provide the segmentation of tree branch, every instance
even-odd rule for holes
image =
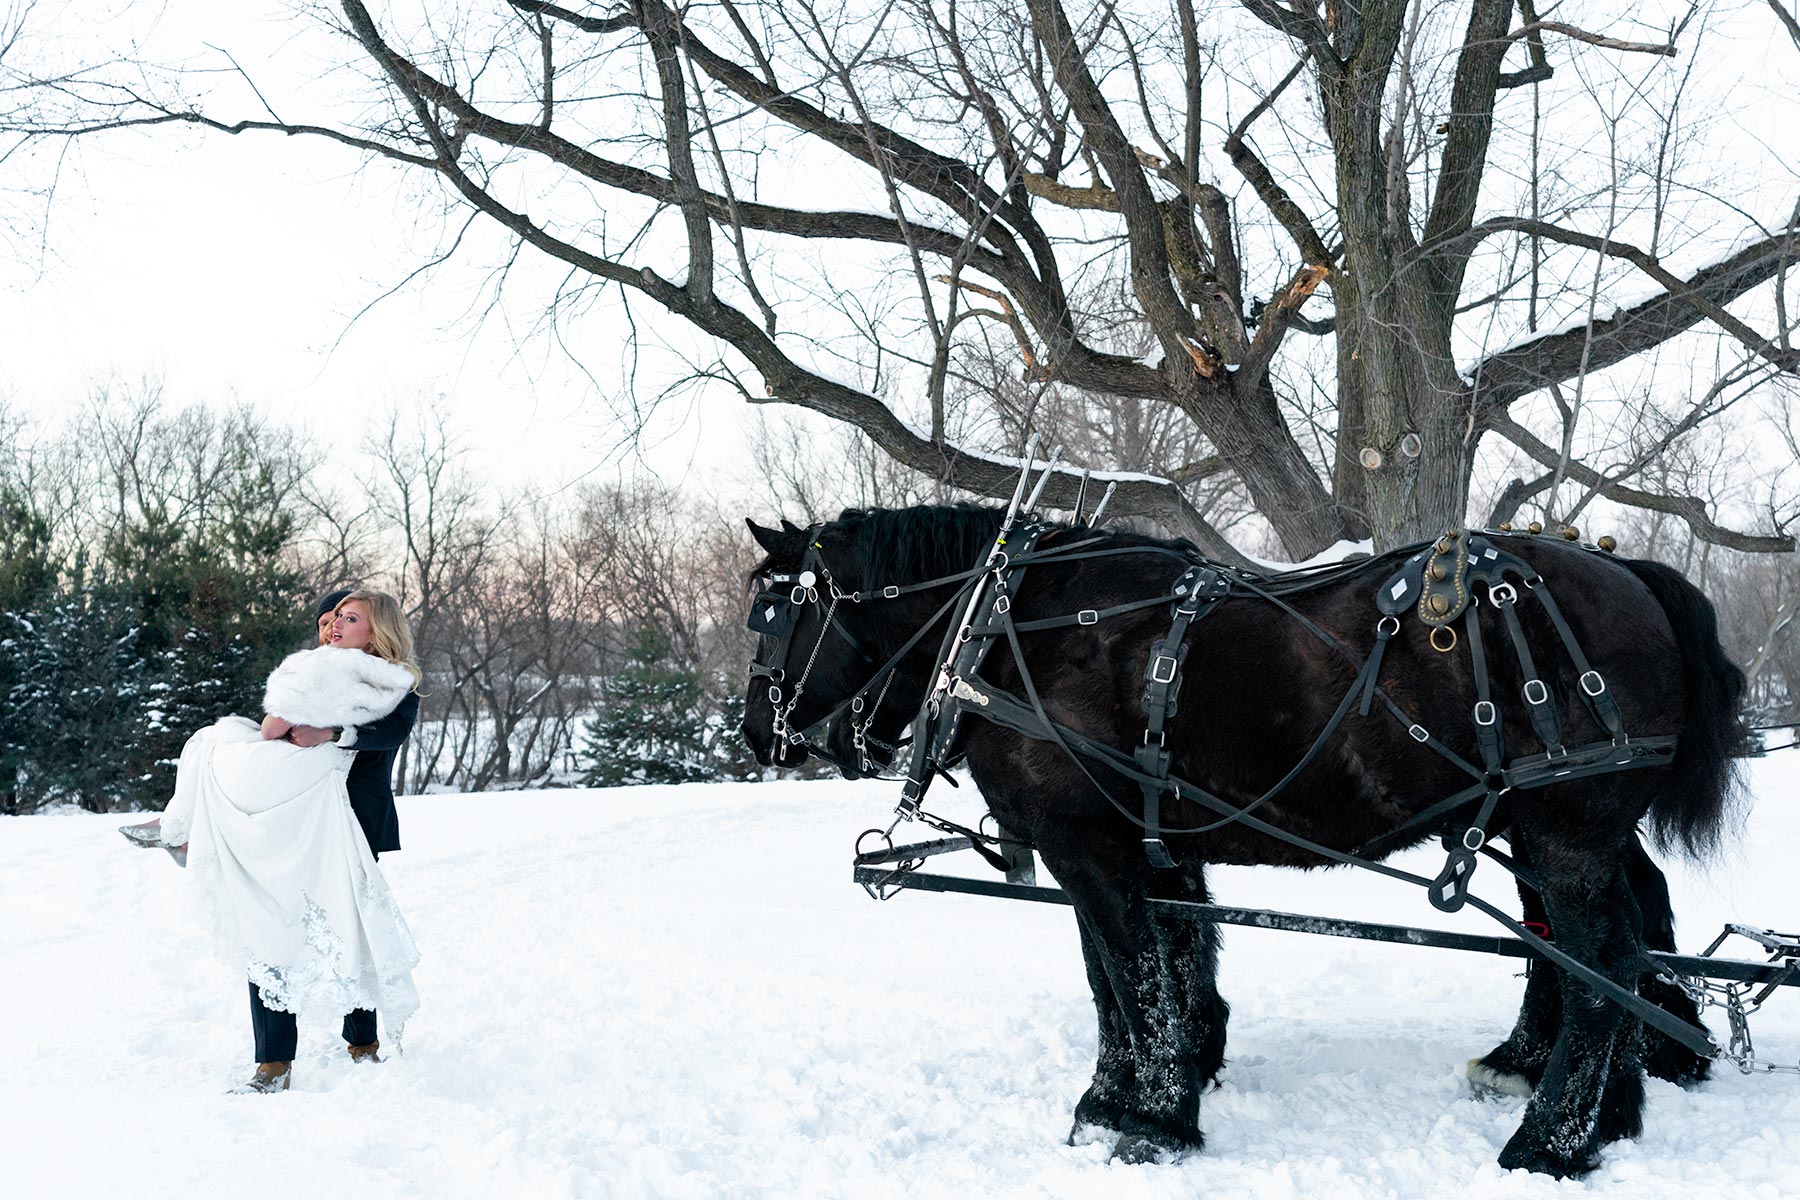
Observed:
[[[1117,195],[1129,238],[1132,287],[1147,319],[1172,353],[1169,341],[1182,336],[1193,321],[1170,278],[1171,266],[1166,246],[1163,215],[1136,156],[1090,70],[1060,0],[1028,0],[1035,34],[1047,53],[1059,88],[1067,96]]]
[[[1492,136],[1495,99],[1499,88],[1500,67],[1509,43],[1502,38],[1512,13],[1512,0],[1479,0],[1472,9],[1451,92],[1450,117],[1440,164],[1438,184],[1422,236],[1427,244],[1468,227],[1476,206]],[[1452,262],[1440,259],[1442,273],[1451,286],[1443,288],[1443,304],[1453,304],[1460,289],[1460,262],[1466,262],[1467,254]]]
[[[1672,38],[1668,43],[1649,43],[1633,42],[1590,33],[1562,22],[1552,21],[1535,21],[1507,34],[1505,39],[1512,41],[1543,32],[1557,33],[1574,40],[1604,48],[1630,52],[1637,52],[1670,57],[1675,57],[1678,52]]]
[[[1224,149],[1233,164],[1254,189],[1264,204],[1289,233],[1306,262],[1326,264],[1335,261],[1308,217],[1276,181],[1266,164],[1250,148],[1244,139],[1252,123],[1270,108],[1283,91],[1296,79],[1313,56],[1310,52],[1301,57],[1284,77],[1234,128],[1224,143]]]
[[[649,0],[641,5],[644,31],[652,48],[661,94],[665,126],[665,144],[671,179],[686,229],[688,244],[688,286],[698,301],[709,304],[713,295],[713,256],[711,220],[699,186],[692,149],[684,79],[678,50],[682,29],[672,13],[660,3]]]
[[[1288,7],[1275,0],[1242,0],[1243,7],[1259,20],[1305,46],[1308,53],[1318,59],[1322,69],[1333,71],[1341,70],[1344,64],[1331,45],[1327,28],[1313,12],[1303,12]]]
[[[1780,0],[1767,0],[1770,8],[1774,11],[1798,49],[1800,47],[1800,22],[1793,14],[1789,13]]]
[[[1792,553],[1796,548],[1796,538],[1786,535],[1762,535],[1742,533],[1719,526],[1708,516],[1706,503],[1697,497],[1660,495],[1628,487],[1613,482],[1581,462],[1568,462],[1566,472],[1568,477],[1596,490],[1605,497],[1618,503],[1677,516],[1685,521],[1698,540],[1742,551],[1756,553]],[[1542,465],[1554,469],[1559,461],[1559,453],[1505,413],[1494,413],[1487,425]]]
[[[638,27],[638,18],[634,12],[628,11],[611,17],[601,18],[580,15],[558,5],[530,0],[508,0],[512,7],[524,13],[549,17],[589,33],[604,34]]]
[[[1303,305],[1329,273],[1329,268],[1322,265],[1310,265],[1302,268],[1270,304],[1261,310],[1257,332],[1242,362],[1240,373],[1255,377],[1268,370],[1282,339]]]
[[[1522,396],[1573,377],[1583,369],[1584,347],[1588,372],[1606,368],[1657,345],[1693,327],[1715,310],[1791,267],[1794,226],[1742,248],[1721,261],[1700,270],[1685,281],[1668,276],[1675,281],[1665,292],[1590,325],[1540,337],[1495,353],[1470,370],[1478,420],[1485,420]],[[1491,228],[1523,228],[1543,224],[1505,218],[1482,223],[1464,237]],[[1792,370],[1785,360],[1794,356],[1771,347],[1776,364]],[[1768,345],[1752,333],[1752,344]],[[1545,227],[1561,235],[1568,232],[1553,226]],[[1597,248],[1599,239],[1586,239]]]

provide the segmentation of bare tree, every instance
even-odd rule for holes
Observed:
[[[370,84],[359,119],[286,120],[260,91],[256,116],[170,85],[80,75],[51,89],[41,110],[6,126],[45,139],[161,123],[320,137],[441,186],[452,207],[479,215],[513,242],[515,254],[569,271],[566,311],[589,314],[597,294],[632,328],[658,313],[703,335],[677,385],[720,384],[750,402],[798,405],[853,425],[891,457],[961,490],[1003,495],[1014,466],[959,444],[954,431],[994,429],[1022,384],[1167,409],[1192,429],[1163,475],[1208,462],[1251,502],[1287,554],[1307,555],[1347,535],[1393,546],[1463,520],[1481,450],[1495,435],[1566,480],[1629,505],[1664,502],[1704,539],[1748,550],[1792,550],[1785,526],[1749,532],[1679,498],[1611,482],[1581,458],[1581,405],[1570,404],[1563,447],[1532,433],[1529,403],[1710,332],[1783,376],[1797,369],[1782,293],[1798,232],[1792,196],[1772,216],[1722,178],[1692,174],[1667,153],[1680,56],[1705,24],[1685,5],[1595,30],[1540,13],[1534,0],[1098,4],[1076,12],[1061,0],[889,0],[846,8],[796,0],[726,0],[704,7],[635,0],[613,7],[493,0],[451,20],[378,18],[359,0],[344,0],[330,21]],[[1226,557],[1236,553],[1181,481],[1124,477],[1114,511],[1148,516]],[[1016,350],[1018,375],[1001,385],[978,368],[997,342]],[[1106,276],[1124,281],[1123,310],[1084,303]],[[1147,354],[1118,348],[1121,321],[1146,331]],[[1068,507],[1077,474],[1056,478],[1048,502]]]
[[[402,745],[395,767],[416,789],[432,779],[452,727],[441,718],[446,705],[455,703],[480,661],[462,653],[472,644],[458,624],[481,607],[472,602],[499,551],[498,540],[507,514],[489,503],[467,468],[464,449],[442,408],[424,407],[408,422],[397,408],[363,448],[371,469],[363,484],[371,505],[387,533],[392,565],[385,575],[409,616],[428,678],[421,710],[420,733]]]

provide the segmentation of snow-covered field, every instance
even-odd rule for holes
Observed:
[[[886,820],[895,792],[884,784],[807,783],[421,797],[401,800],[404,850],[383,862],[426,956],[417,977],[425,1005],[405,1032],[404,1053],[379,1066],[352,1066],[333,1028],[304,1026],[294,1092],[271,1097],[225,1095],[252,1065],[244,984],[205,953],[183,874],[162,854],[128,847],[109,820],[72,811],[0,823],[0,1195],[7,1197],[696,1197],[1290,1197],[1800,1197],[1800,1076],[1720,1074],[1691,1092],[1651,1080],[1644,1136],[1613,1147],[1589,1181],[1564,1183],[1500,1171],[1493,1162],[1524,1102],[1472,1098],[1462,1068],[1508,1030],[1521,989],[1516,960],[1240,929],[1226,931],[1221,986],[1234,1007],[1223,1085],[1204,1099],[1207,1150],[1170,1166],[1111,1166],[1103,1146],[1065,1147],[1070,1109],[1089,1078],[1095,1034],[1071,918],[1065,908],[919,893],[876,905],[848,880],[854,834]],[[1684,948],[1699,949],[1726,918],[1788,929],[1800,924],[1794,853],[1800,842],[1800,750],[1756,763],[1750,830],[1707,870],[1671,869]],[[1215,873],[1220,902],[1426,924],[1435,916],[1414,890],[1370,876],[1229,869]],[[1769,1059],[1800,1061],[1800,990],[1786,990],[1754,1022],[1759,1048]],[[1476,890],[1506,896],[1500,872],[1485,864]],[[1475,915],[1440,924],[1484,930]]]

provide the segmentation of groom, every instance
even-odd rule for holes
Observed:
[[[347,779],[347,788],[355,815],[376,858],[384,851],[400,850],[397,813],[391,783],[395,752],[410,734],[418,715],[419,695],[410,691],[395,711],[374,723],[337,730],[311,726],[296,726],[285,736],[304,748],[335,740],[341,746],[358,750]],[[329,644],[338,605],[353,592],[346,589],[328,593],[318,601],[315,617],[319,645]]]
[[[357,751],[345,783],[356,819],[372,852],[378,859],[381,852],[400,849],[397,812],[391,782],[395,753],[411,732],[418,713],[419,695],[410,691],[392,713],[370,724],[336,729],[295,725],[285,736],[304,748],[332,741]],[[287,1090],[291,1063],[297,1051],[297,1022],[294,1014],[266,1008],[257,985],[249,984],[257,1069],[242,1092],[267,1093]],[[376,1012],[358,1009],[346,1015],[341,1029],[353,1062],[379,1062]],[[353,593],[341,589],[324,595],[316,605],[315,622],[320,645],[330,642],[339,604]]]

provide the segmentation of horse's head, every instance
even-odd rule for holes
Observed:
[[[968,570],[977,560],[980,538],[993,539],[999,516],[985,510],[961,507],[877,512],[848,511],[837,520],[805,530],[785,521],[777,530],[746,522],[766,556],[751,572],[753,591],[747,625],[760,636],[750,671],[742,733],[759,764],[793,767],[818,752],[852,779],[891,766],[899,739],[922,702],[955,584],[913,590],[909,585]],[[891,671],[882,671],[898,655]]]
[[[747,522],[752,535],[767,555],[751,572],[753,591],[746,625],[759,636],[757,650],[751,664],[742,733],[759,764],[796,767],[816,751],[822,734],[826,752],[846,774],[859,774],[859,764],[845,754],[852,746],[838,746],[840,715],[881,664],[854,627],[866,624],[855,599],[854,569],[844,552],[842,531],[831,524],[804,530],[784,520],[778,530]],[[827,545],[838,551],[829,566]]]

